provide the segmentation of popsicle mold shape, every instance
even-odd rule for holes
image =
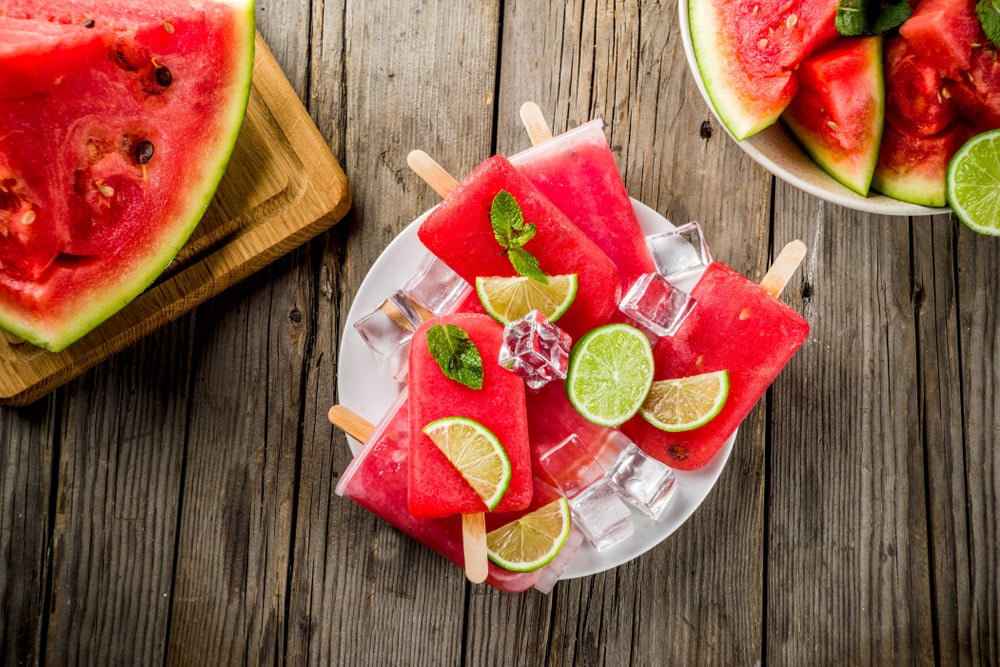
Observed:
[[[703,271],[712,261],[709,247],[699,223],[693,221],[674,229],[646,237],[646,243],[659,274],[668,280],[675,281],[690,274]]]
[[[409,510],[415,517],[432,518],[458,514],[480,513],[488,510],[484,502],[439,448],[422,430],[427,424],[446,417],[464,417],[480,423],[498,439],[509,458],[512,471],[510,483],[496,510],[501,512],[520,509],[528,505],[532,495],[532,477],[523,383],[520,378],[496,363],[502,342],[503,328],[486,314],[455,313],[425,321],[414,333],[409,354],[410,418],[410,451]],[[429,329],[437,324],[459,327],[475,345],[482,360],[482,388],[474,389],[446,376],[430,351],[427,335]]]
[[[532,141],[545,140],[533,147],[511,157],[511,162],[587,236],[606,252],[618,270],[622,293],[643,274],[654,272],[655,268],[625,186],[604,132],[604,121],[596,119],[548,140],[544,132],[532,134]]]
[[[535,309],[505,326],[503,341],[498,360],[500,365],[514,372],[521,377],[529,388],[538,389],[554,379],[565,379],[569,363],[569,354],[572,343],[570,336]]]
[[[421,242],[470,284],[474,284],[476,276],[510,276],[517,275],[508,256],[496,239],[490,217],[492,202],[501,191],[506,191],[516,200],[526,222],[535,225],[534,235],[522,248],[536,258],[543,273],[553,275],[576,273],[579,277],[577,297],[558,323],[560,327],[575,338],[606,322],[616,308],[620,289],[618,272],[608,255],[589,239],[551,202],[502,156],[494,156],[481,163],[423,222],[417,232]]]
[[[713,262],[691,292],[699,304],[674,336],[661,338],[654,348],[655,380],[677,378],[728,369],[730,386],[727,400],[720,413],[703,426],[687,432],[671,433],[658,429],[638,415],[623,425],[622,430],[647,453],[675,469],[690,470],[700,468],[712,458],[747,415],[805,340],[809,331],[808,322],[768,290],[721,263]]]
[[[657,337],[673,336],[696,305],[696,301],[691,295],[677,287],[657,273],[650,273],[642,276],[634,283],[619,305],[620,310]]]

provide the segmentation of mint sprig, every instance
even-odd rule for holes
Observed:
[[[490,219],[495,238],[507,255],[514,269],[518,274],[535,280],[543,284],[549,283],[541,269],[537,258],[522,247],[535,236],[537,229],[535,224],[525,221],[522,209],[514,196],[505,190],[500,190],[491,203]]]
[[[427,329],[426,336],[429,351],[445,376],[473,389],[480,390],[483,384],[483,365],[482,358],[475,344],[461,327],[450,324],[436,324]]]
[[[1000,46],[1000,4],[995,0],[980,0],[976,6],[975,11],[984,32],[991,42],[996,46]]]
[[[843,36],[861,36],[881,34],[899,26],[912,14],[912,10],[906,0],[841,0],[838,6],[835,23],[839,33]]]

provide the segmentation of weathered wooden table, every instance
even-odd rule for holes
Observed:
[[[952,217],[882,218],[831,206],[773,179],[725,135],[699,96],[682,54],[675,2],[361,0],[289,3],[259,0],[257,25],[352,181],[355,207],[346,219],[327,233],[28,408],[0,410],[0,662],[66,664],[543,664],[1000,664],[1000,368],[997,308],[1000,243],[971,233]],[[512,153],[528,145],[515,113],[524,100],[537,100],[557,132],[601,115],[631,194],[674,221],[701,220],[717,257],[757,279],[783,242],[802,237],[812,250],[784,297],[812,323],[811,337],[742,428],[731,460],[707,502],[677,533],[651,552],[610,572],[559,583],[553,593],[510,595],[466,583],[460,571],[332,492],[351,454],[325,417],[336,400],[337,352],[351,300],[374,259],[402,228],[437,199],[404,165],[408,150],[421,146],[459,175],[493,152]]]

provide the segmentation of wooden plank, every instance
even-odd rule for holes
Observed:
[[[196,312],[195,371],[187,429],[184,489],[181,507],[167,654],[168,664],[206,664],[235,663],[276,664],[285,651],[287,595],[298,475],[304,361],[310,342],[311,314],[314,310],[314,272],[308,250],[296,250]],[[304,63],[308,46],[308,7],[266,2],[257,4],[257,12],[268,16],[270,29],[285,36],[276,58],[287,65]],[[297,121],[325,153],[326,147],[282,74],[277,80],[288,94],[284,103],[296,109]],[[314,172],[317,189],[336,189],[339,169]],[[292,69],[288,76],[302,82],[307,73]]]
[[[811,248],[799,280],[787,297],[799,301],[812,326],[811,336],[773,392],[773,442],[770,453],[767,607],[767,660],[795,664],[883,664],[887,662],[926,664],[934,662],[931,588],[928,552],[924,455],[918,427],[916,327],[913,302],[910,243],[906,219],[879,218],[826,204],[782,184],[776,194],[776,238],[802,237]]]
[[[190,318],[182,318],[96,370],[73,382],[67,394],[60,426],[60,443],[51,546],[52,578],[44,659],[52,664],[162,664],[167,633],[178,502],[181,490],[188,391],[190,380],[190,345],[193,329]]]
[[[345,225],[328,236],[320,269],[316,339],[308,367],[302,467],[289,625],[288,660],[313,664],[459,664],[463,655],[463,615],[467,588],[462,571],[354,504],[333,494],[337,474],[345,469],[350,455],[343,435],[326,423],[326,411],[335,400],[337,350],[341,335],[354,335],[349,323],[343,319],[360,284],[378,254],[419,213],[437,203],[437,197],[406,167],[406,154],[413,148],[425,149],[457,176],[462,176],[490,152],[499,11],[497,2],[465,4],[434,1],[413,3],[373,0],[362,2],[316,4],[311,111],[334,145],[343,144],[345,170],[352,176],[355,206]]]
[[[58,411],[54,397],[20,410],[0,409],[0,537],[0,663],[13,665],[36,664],[42,660],[44,627],[47,613],[46,594],[50,572],[49,543],[53,457],[58,449],[55,418]]]
[[[598,115],[606,119],[608,136],[630,193],[677,222],[701,220],[715,256],[750,274],[763,275],[767,262],[771,178],[728,140],[713,119],[691,80],[677,34],[676,5],[582,0],[566,3],[506,2],[497,143],[500,152],[513,152],[528,145],[523,131],[512,122],[522,101],[537,101],[557,133]],[[663,544],[626,566],[589,578],[560,583],[555,593],[548,661],[557,664],[751,664],[761,658],[763,562],[763,494],[765,413],[762,405],[742,428],[736,450],[716,489],[689,522]],[[470,628],[492,639],[491,608],[471,607]],[[534,630],[522,628],[509,645],[534,641]],[[703,124],[714,129],[708,136]]]
[[[187,311],[299,245],[339,220],[350,206],[350,193],[345,177],[313,125],[302,121],[305,112],[262,39],[258,38],[253,84],[247,116],[230,163],[211,206],[192,238],[158,282],[90,334],[57,355],[19,341],[7,335],[0,336],[0,404],[24,405],[34,400],[113,355],[170,320]]]
[[[961,656],[967,655],[971,664],[1000,664],[1000,508],[1000,358],[1000,324],[996,299],[998,292],[998,271],[987,268],[1000,265],[1000,252],[995,239],[976,235],[962,225],[958,225],[956,257],[957,275],[959,340],[962,356],[961,370],[962,408],[965,431],[963,441],[966,491],[965,498],[954,492],[962,490],[957,484],[953,485],[952,495],[941,502],[962,503],[967,509],[968,578],[970,587],[967,596],[960,587],[957,600],[959,613],[968,619],[968,630],[960,626],[957,640]]]

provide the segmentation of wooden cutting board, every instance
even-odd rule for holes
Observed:
[[[252,87],[247,112],[231,161],[209,208],[189,242],[156,283],[109,320],[61,353],[50,353],[0,331],[0,405],[24,405],[34,401],[198,305],[332,226],[345,215],[352,201],[346,176],[258,33]]]

